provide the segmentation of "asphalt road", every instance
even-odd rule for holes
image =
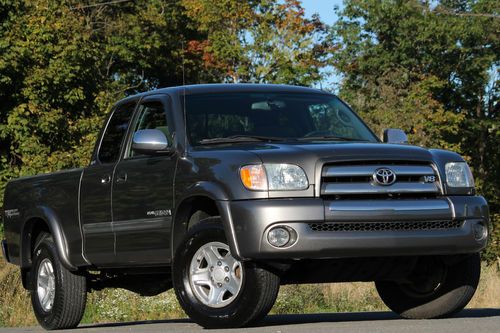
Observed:
[[[357,332],[394,332],[459,333],[475,333],[484,332],[493,333],[500,332],[500,309],[469,309],[461,312],[453,318],[447,319],[423,320],[404,320],[389,312],[372,312],[298,315],[280,315],[268,316],[259,326],[235,330],[210,330],[209,333],[230,333],[234,332],[271,333],[305,332],[310,333]],[[91,332],[132,332],[137,333],[160,332],[172,332],[176,333],[199,332],[205,331],[201,327],[188,320],[169,320],[167,321],[131,322],[115,324],[84,325],[75,330],[69,331],[78,333]],[[46,332],[36,326],[28,328],[6,328],[0,329],[0,333],[13,332]]]

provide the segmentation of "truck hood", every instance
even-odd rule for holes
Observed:
[[[245,150],[250,151],[258,155],[264,163],[279,161],[282,163],[289,159],[296,162],[305,159],[310,160],[326,160],[334,162],[341,161],[370,160],[389,160],[393,159],[404,160],[431,161],[432,155],[428,149],[415,146],[378,143],[357,143],[344,142],[340,143],[314,143],[286,144],[262,143],[241,147]]]
[[[235,186],[230,189],[228,184],[240,184],[239,175],[236,171],[243,165],[262,163],[286,163],[298,165],[305,171],[311,185],[315,184],[319,179],[322,165],[326,163],[378,161],[417,162],[433,163],[438,169],[440,174],[445,174],[444,166],[447,161],[464,161],[459,155],[449,151],[434,149],[428,149],[416,146],[397,144],[354,142],[299,142],[275,143],[253,142],[246,143],[198,147],[191,152],[191,156],[194,160],[192,165],[205,166],[197,171],[202,179],[209,180],[215,176],[217,183],[223,184],[224,189],[229,193],[231,198],[246,199],[252,194],[251,198],[264,198],[267,193],[244,191],[242,186]],[[182,173],[187,173],[192,167],[188,166]],[[238,188],[239,192],[235,193],[234,188]]]
[[[448,151],[424,148],[415,146],[399,144],[373,143],[356,143],[350,142],[330,143],[316,143],[258,143],[240,146],[239,149],[254,153],[260,158],[263,163],[289,163],[301,166],[311,180],[315,179],[317,168],[321,164],[333,162],[392,161],[413,161],[435,163],[440,170],[446,161],[460,161],[464,160],[458,154]]]

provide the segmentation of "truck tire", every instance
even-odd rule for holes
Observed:
[[[47,330],[66,329],[77,327],[83,316],[86,304],[87,295],[86,284],[86,277],[75,274],[66,269],[60,262],[53,239],[49,234],[43,233],[36,239],[33,255],[33,264],[31,278],[31,300],[33,309],[36,317],[40,325]]]
[[[404,318],[413,319],[427,319],[448,317],[462,310],[468,303],[475,293],[480,278],[480,254],[472,254],[461,260],[448,263],[436,257],[428,257],[420,259],[416,269],[406,282],[382,281],[376,282],[376,288],[383,302],[392,310]]]
[[[278,276],[253,262],[239,262],[231,256],[223,228],[220,223],[214,223],[211,217],[211,222],[201,223],[193,227],[178,248],[174,257],[173,268],[173,282],[176,295],[182,307],[188,316],[200,325],[206,328],[235,328],[249,325],[260,320],[270,311],[278,295],[280,281]]]

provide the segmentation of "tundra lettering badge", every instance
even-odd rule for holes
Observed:
[[[9,218],[16,217],[14,216],[19,216],[20,214],[18,209],[8,209],[10,210],[5,210],[4,212],[6,217]]]

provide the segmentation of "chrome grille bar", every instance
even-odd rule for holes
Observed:
[[[382,186],[376,185],[366,182],[363,183],[359,182],[353,182],[349,183],[323,183],[321,187],[321,195],[341,195],[364,194],[382,194],[413,193],[437,193],[439,189],[435,182],[433,183],[405,182],[397,182],[389,186]]]
[[[333,200],[325,201],[325,220],[346,222],[355,221],[383,221],[406,220],[413,220],[417,219],[424,220],[453,220],[453,215],[452,210],[448,201],[444,199],[428,199],[424,200],[420,199],[377,199],[375,200],[365,199],[363,200]]]
[[[322,175],[324,177],[342,177],[365,176],[372,176],[375,171],[379,168],[385,165],[355,165],[353,166],[329,166],[324,168]],[[429,166],[409,165],[389,165],[387,166],[397,174],[395,175],[416,175],[420,176],[435,175],[433,168]]]

